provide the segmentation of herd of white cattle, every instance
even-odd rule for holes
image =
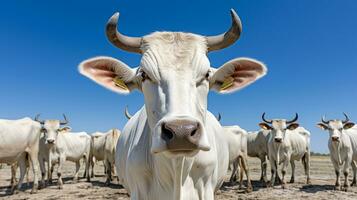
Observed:
[[[297,124],[298,114],[292,120],[280,119],[266,119],[265,112],[262,116],[261,131],[249,132],[237,126],[222,126],[213,114],[207,110],[207,96],[210,89],[222,94],[235,92],[251,84],[267,74],[267,68],[262,62],[249,58],[235,58],[217,68],[211,67],[207,54],[212,51],[219,50],[231,45],[241,36],[242,24],[236,12],[231,9],[232,25],[228,31],[216,36],[204,36],[196,34],[179,32],[157,32],[141,37],[132,37],[124,35],[117,30],[119,13],[114,14],[107,23],[106,34],[111,43],[122,50],[141,54],[142,58],[138,67],[131,68],[123,62],[113,58],[101,56],[83,61],[79,66],[80,73],[102,86],[117,93],[126,94],[136,89],[144,93],[145,105],[133,116],[126,112],[129,119],[122,131],[115,129],[102,133],[71,132],[70,128],[65,126],[68,122],[64,115],[64,121],[56,120],[40,120],[38,115],[34,119],[28,118],[16,120],[0,120],[0,162],[12,165],[13,176],[12,181],[12,191],[16,188],[15,173],[18,165],[20,169],[20,177],[16,189],[20,189],[28,167],[32,168],[34,182],[32,192],[36,192],[38,188],[46,187],[46,166],[48,182],[51,182],[53,169],[57,164],[58,188],[63,189],[62,175],[63,163],[68,160],[76,164],[74,180],[78,180],[78,172],[82,158],[85,164],[85,176],[88,182],[93,174],[94,160],[105,162],[106,184],[111,182],[114,168],[119,182],[130,194],[131,199],[214,199],[214,194],[221,186],[228,171],[229,165],[233,165],[233,171],[230,181],[235,181],[240,170],[240,185],[244,174],[247,178],[247,191],[252,191],[247,156],[256,157],[261,160],[261,180],[274,187],[276,180],[281,181],[282,188],[286,187],[285,175],[289,162],[292,169],[291,183],[295,180],[295,160],[302,160],[306,176],[306,183],[310,184],[310,132]],[[328,144],[336,175],[336,189],[349,190],[348,173],[351,165],[354,175],[352,185],[356,185],[357,128],[346,116],[345,120],[323,120],[317,125],[331,134]],[[267,181],[267,159],[271,167],[271,180]],[[340,184],[340,167],[346,177],[342,188]],[[42,177],[38,185],[38,164]],[[281,165],[281,180],[277,173]]]

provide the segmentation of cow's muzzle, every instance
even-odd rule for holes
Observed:
[[[182,119],[175,119],[162,123],[161,128],[161,139],[166,142],[167,150],[173,153],[182,153],[189,152],[195,150],[207,150],[200,145],[200,140],[203,133],[200,123],[194,120]]]
[[[282,143],[282,138],[276,138],[274,139],[276,143]]]
[[[55,142],[55,140],[53,139],[48,139],[46,140],[47,144],[54,144]]]
[[[339,142],[339,137],[331,137],[332,141],[335,142]]]

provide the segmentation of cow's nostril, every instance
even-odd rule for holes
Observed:
[[[161,136],[163,140],[167,141],[171,140],[174,136],[171,130],[167,129],[165,126],[165,124],[163,124],[162,127],[162,132]]]
[[[196,136],[197,129],[196,129],[192,131],[190,135],[192,138],[195,134]]]

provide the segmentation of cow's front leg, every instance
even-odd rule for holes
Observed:
[[[80,167],[80,161],[78,161],[80,160],[76,161],[75,165],[76,163],[76,169],[73,180],[74,183],[78,182],[78,175]]]
[[[282,183],[282,188],[285,189],[286,189],[286,182],[285,180],[286,170],[290,161],[290,159],[289,161],[290,155],[288,155],[286,159],[283,163],[282,170],[282,181],[281,185]]]
[[[266,156],[262,156],[260,157],[261,163],[261,176],[260,181],[263,181],[265,184],[267,181],[267,165]]]
[[[349,167],[351,162],[345,161],[343,171],[344,176],[345,180],[344,181],[344,191],[348,191],[350,186],[349,183],[348,177],[349,171]]]
[[[356,186],[356,179],[357,167],[355,161],[353,161],[351,162],[353,174],[353,179],[351,185],[352,186]]]
[[[58,176],[58,185],[59,189],[63,189],[62,173],[62,169],[65,161],[65,157],[61,156],[59,157],[58,166],[57,174]]]
[[[38,185],[38,150],[36,151],[29,152],[29,159],[31,163],[31,165],[33,172],[33,187],[31,192],[32,194],[37,193]],[[25,161],[26,162],[26,158]],[[26,163],[24,164],[26,165]]]
[[[43,159],[39,159],[39,162],[41,174],[41,181],[39,185],[39,189],[45,188],[46,186],[45,180],[46,170],[45,163]]]
[[[11,188],[11,193],[19,193],[17,192],[21,189],[24,178],[25,177],[26,169],[25,156],[21,156],[21,157],[18,162],[18,164],[20,168],[20,177],[19,181],[17,185],[17,191],[15,185],[13,186],[15,187]]]
[[[270,183],[267,184],[267,187],[273,187],[275,183],[276,176],[277,170],[277,165],[275,160],[274,160],[271,156],[269,160],[271,167],[271,178]]]
[[[294,183],[295,181],[295,164],[293,160],[290,160],[291,167],[292,171],[291,178],[289,183]]]

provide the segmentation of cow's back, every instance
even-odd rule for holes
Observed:
[[[1,137],[0,146],[0,162],[6,162],[10,163],[14,161],[18,155],[19,156],[23,152],[31,148],[37,146],[38,148],[38,143],[40,135],[40,131],[41,127],[40,123],[36,122],[29,118],[25,118],[17,120],[3,120],[5,119],[0,120],[0,139]]]

